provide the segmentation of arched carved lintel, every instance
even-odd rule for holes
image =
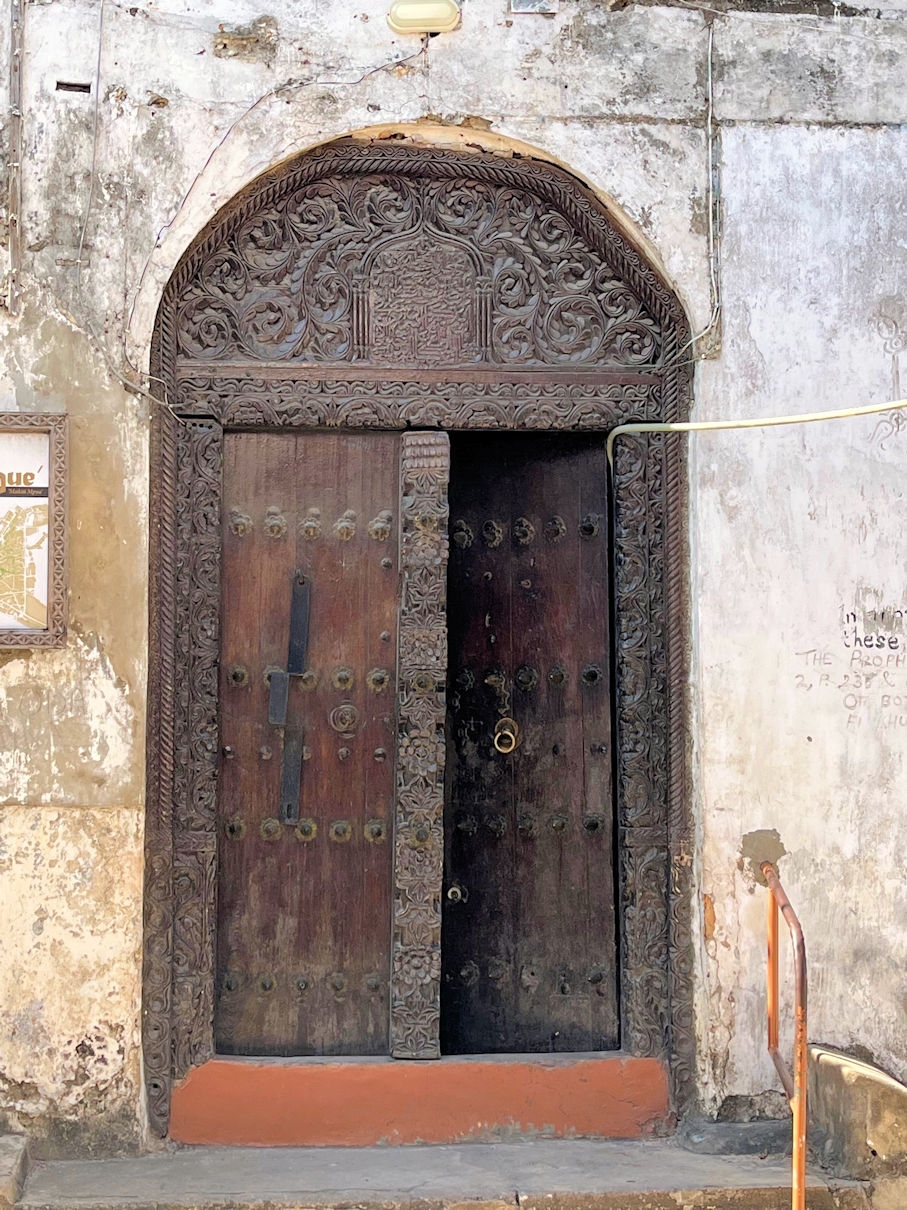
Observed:
[[[309,153],[254,182],[220,212],[179,262],[162,300],[152,355],[152,372],[172,384],[179,360],[231,360],[424,366],[493,364],[503,368],[575,367],[585,369],[664,367],[670,333],[686,324],[673,295],[604,213],[591,193],[557,168],[527,159],[413,148],[379,140],[372,144],[340,143]],[[386,307],[393,308],[394,324],[384,322]]]

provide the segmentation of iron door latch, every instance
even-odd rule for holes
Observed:
[[[292,576],[290,619],[287,665],[285,670],[275,670],[270,673],[269,722],[283,731],[283,746],[279,818],[283,823],[296,823],[299,819],[299,803],[303,754],[303,728],[300,722],[287,724],[290,678],[305,673],[309,634],[311,594],[311,583],[298,569]]]

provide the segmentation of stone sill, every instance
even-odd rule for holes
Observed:
[[[396,1144],[474,1142],[533,1137],[637,1138],[666,1133],[670,1112],[667,1071],[659,1060],[609,1052],[605,1054],[451,1056],[435,1061],[403,1061],[383,1057],[290,1059],[216,1057],[196,1068],[172,1092],[170,1138],[175,1142],[198,1144],[288,1146],[362,1146]]]

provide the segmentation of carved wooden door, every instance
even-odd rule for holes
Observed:
[[[400,434],[228,433],[225,438],[220,690],[222,747],[219,771],[216,1050],[236,1054],[386,1054],[388,1050],[397,629],[399,584],[398,534]]]
[[[228,432],[224,443],[215,1046],[221,1054],[386,1054],[423,1059],[446,1053],[606,1049],[617,1045],[611,802],[610,679],[608,661],[608,553],[603,441],[597,437],[503,434],[454,437],[452,464],[444,433]],[[450,575],[447,579],[447,468],[451,468]],[[445,799],[444,683],[449,687]],[[450,660],[445,629],[445,587],[449,592]]]
[[[600,1050],[618,1046],[612,808],[607,509],[604,444],[600,437],[501,435],[457,436],[452,440],[450,501],[448,761],[442,942],[441,1047],[445,1053]]]
[[[171,406],[156,409],[143,1035],[150,1121],[165,1134],[172,1084],[213,1052],[211,1003],[216,1000],[219,1049],[385,1049],[403,1059],[439,1054],[446,660],[445,597],[447,447],[444,430],[600,433],[629,421],[683,421],[689,404],[688,327],[678,300],[615,226],[600,201],[560,169],[527,157],[421,148],[396,140],[342,140],[286,161],[251,184],[195,238],[167,285],[155,325],[151,370]],[[484,454],[486,435],[458,459],[460,521],[507,520],[502,546],[454,546],[454,632],[448,868],[471,894],[447,910],[445,1042],[448,1050],[603,1043],[615,1037],[607,789],[585,781],[613,762],[588,746],[605,727],[605,634],[589,611],[604,611],[604,546],[584,537],[576,558],[602,560],[599,584],[571,613],[567,546],[520,545],[513,534],[530,507],[488,495],[483,516],[468,491],[484,465],[491,487],[503,464]],[[619,756],[613,761],[621,832],[625,1045],[635,1054],[671,1054],[678,1087],[692,1087],[688,830],[683,731],[683,483],[681,446],[655,439],[618,445],[619,557],[615,561]],[[339,473],[320,505],[295,481],[285,501],[274,494],[286,481],[293,432],[367,430],[397,430],[401,449],[399,618],[396,660],[396,815],[393,842],[329,839],[330,823],[378,818],[366,800],[315,803],[317,748],[308,732],[331,729],[332,791],[345,789],[360,751],[326,722],[327,704],[363,707],[361,674],[392,663],[363,659],[350,701],[332,694],[309,719],[296,709],[307,692],[290,676],[283,738],[272,722],[264,665],[287,671],[294,572],[310,569],[298,528],[318,506],[325,536],[350,505]],[[561,579],[534,657],[540,688],[509,690],[522,737],[509,764],[456,738],[458,724],[478,731],[501,718],[502,699],[469,701],[455,681],[462,670],[502,667],[482,647],[484,614],[467,611],[503,583],[477,576],[480,558],[510,559],[521,574],[486,607],[497,637],[524,633],[501,622],[505,605],[531,636],[519,561],[543,550],[536,576]],[[288,732],[291,754],[313,749],[301,766],[300,818],[318,821],[318,834],[305,841],[285,822],[276,840],[261,834],[266,820],[281,817],[282,749]],[[545,868],[497,828],[504,810],[547,822]],[[390,1039],[380,992],[342,981],[354,967],[370,978],[387,952],[387,915],[391,916]],[[500,989],[502,950],[489,919],[511,937],[518,988]],[[318,659],[324,592],[310,580],[311,660]],[[539,522],[604,513],[604,501],[563,512],[538,499]],[[214,979],[215,845],[220,857],[220,974]],[[304,950],[305,913],[329,910],[328,931]],[[275,454],[254,474],[239,452],[247,438]],[[562,661],[569,677],[558,700],[540,674]],[[225,572],[223,669],[217,670],[220,571]],[[297,507],[284,539],[267,510]],[[351,928],[369,902],[368,924],[355,956]],[[563,776],[553,746],[570,740],[571,773]],[[601,664],[599,688],[576,681],[586,664]],[[228,432],[227,505],[222,509],[223,431]],[[342,585],[351,600],[361,583],[344,563]],[[387,758],[369,770],[390,786],[391,746]],[[536,465],[512,492],[536,491]],[[532,747],[544,725],[552,731],[550,751]],[[549,973],[532,989],[541,955]],[[262,918],[261,937],[243,924]],[[224,522],[225,567],[217,561]],[[480,1036],[460,1031],[470,1017]],[[514,649],[510,674],[525,661]]]

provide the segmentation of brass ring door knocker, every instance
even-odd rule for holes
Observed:
[[[508,754],[514,751],[518,743],[519,727],[515,720],[509,717],[500,718],[495,726],[493,741],[495,749],[502,754]]]

